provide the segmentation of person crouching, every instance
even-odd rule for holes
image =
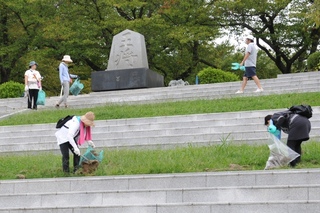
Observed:
[[[55,134],[62,156],[62,166],[63,172],[68,173],[70,172],[69,165],[69,149],[73,154],[73,164],[74,168],[73,173],[79,168],[80,155],[81,155],[79,148],[84,142],[87,142],[90,146],[95,147],[94,143],[92,142],[91,129],[94,125],[95,116],[93,112],[88,112],[82,116],[73,116],[73,118],[64,124]]]

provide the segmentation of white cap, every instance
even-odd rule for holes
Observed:
[[[248,35],[244,38],[254,41],[254,37],[252,35]]]

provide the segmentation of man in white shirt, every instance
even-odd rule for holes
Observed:
[[[240,90],[237,91],[236,94],[240,94],[243,93],[246,86],[249,78],[252,78],[256,84],[258,88],[257,89],[255,92],[262,92],[263,90],[262,85],[261,87],[260,81],[256,74],[256,67],[257,53],[257,49],[254,43],[254,37],[250,35],[247,35],[245,41],[247,45],[244,58],[240,64],[240,66],[245,66],[245,72],[243,76],[243,81]]]

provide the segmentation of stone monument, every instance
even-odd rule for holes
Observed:
[[[158,73],[149,69],[144,36],[136,32],[127,29],[116,35],[113,38],[109,59],[108,63],[107,70],[103,71],[96,71],[91,74],[92,86],[92,91],[102,91],[126,89],[157,87],[164,87],[164,77]]]

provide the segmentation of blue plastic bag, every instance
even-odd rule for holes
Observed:
[[[70,88],[70,93],[76,96],[79,94],[84,87],[84,86],[81,82],[80,84],[80,79],[76,79]]]
[[[35,104],[40,105],[45,105],[45,102],[46,94],[43,90],[39,90],[38,95],[37,103]]]

